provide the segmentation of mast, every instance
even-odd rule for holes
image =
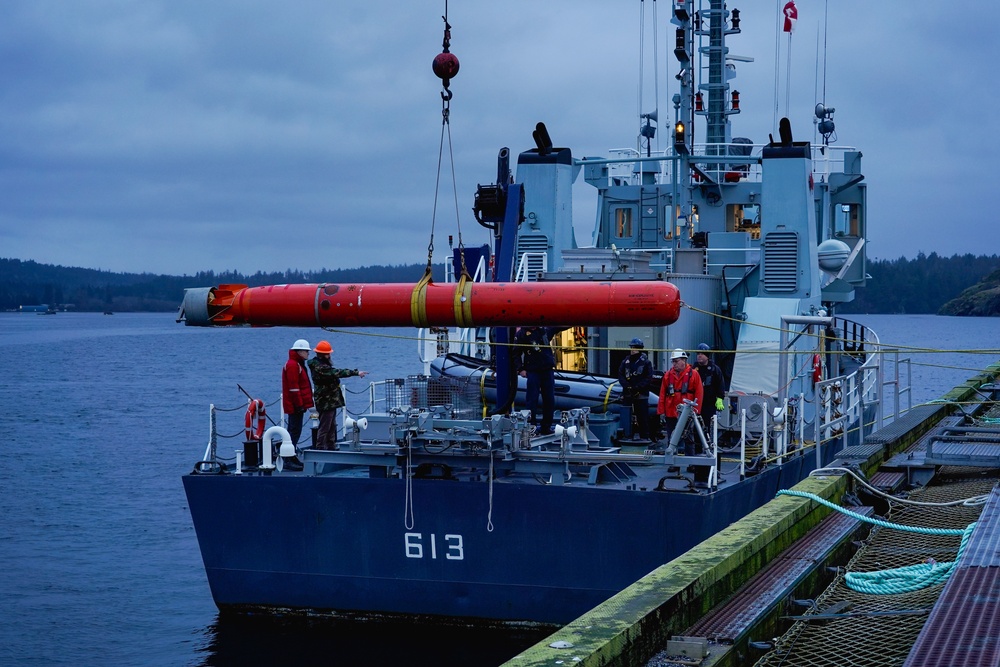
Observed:
[[[725,41],[727,35],[740,33],[740,21],[738,8],[729,13],[722,0],[711,0],[710,9],[701,12],[695,34],[708,37],[708,45],[698,50],[707,54],[708,65],[707,82],[703,81],[698,88],[707,92],[708,102],[706,114],[706,140],[710,154],[724,154],[724,148],[719,144],[728,144],[730,140],[730,124],[728,120],[729,115],[739,113],[738,97],[730,98],[726,64],[728,50]],[[701,29],[705,17],[708,21],[708,30]],[[730,28],[730,13],[732,17]]]

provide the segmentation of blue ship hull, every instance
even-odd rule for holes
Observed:
[[[611,489],[581,485],[494,484],[491,503],[489,485],[482,481],[414,480],[412,486],[412,529],[405,526],[406,486],[403,480],[290,475],[187,474],[183,479],[213,596],[220,609],[285,608],[366,616],[403,615],[430,616],[470,623],[527,621],[548,624],[566,623],[738,519],[804,478],[816,463],[811,452],[739,482],[726,483],[714,493]]]

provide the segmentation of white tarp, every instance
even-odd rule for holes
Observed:
[[[745,310],[747,318],[741,327],[729,390],[749,394],[761,393],[774,396],[779,389],[780,339],[781,317],[800,314],[802,301],[795,299],[753,297],[747,300]],[[764,325],[755,327],[753,323]]]

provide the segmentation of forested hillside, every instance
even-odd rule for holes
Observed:
[[[839,312],[846,313],[929,314],[938,313],[944,305],[1000,267],[1000,255],[976,256],[971,254],[957,255],[948,258],[932,253],[928,256],[921,253],[914,259],[878,260],[868,262],[868,272],[871,277],[866,288],[857,290],[855,301],[844,306]]]
[[[939,313],[945,315],[970,316],[996,315],[1000,314],[1000,268],[984,278],[977,284],[965,290],[956,298],[943,305]]]
[[[191,276],[116,273],[89,269],[47,265],[14,259],[0,259],[0,310],[11,310],[23,305],[46,304],[64,304],[81,311],[173,311],[181,304],[184,288],[213,286],[224,282],[256,285],[321,282],[416,282],[423,275],[424,265],[375,266],[305,272],[294,270],[246,275],[235,272],[201,272]],[[932,253],[914,259],[870,260],[867,267],[871,278],[866,288],[857,290],[855,301],[841,308],[841,313],[938,313],[946,304],[962,295],[961,303],[949,305],[948,314],[1000,315],[1000,299],[976,294],[981,290],[997,289],[995,275],[992,282],[987,278],[1000,269],[1000,256],[958,255],[948,258]],[[435,280],[443,280],[443,265],[435,265]],[[974,301],[978,305],[975,309],[967,304]]]

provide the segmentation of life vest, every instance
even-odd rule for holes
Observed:
[[[683,381],[680,390],[675,390],[674,383],[668,380],[667,385],[667,395],[672,396],[677,391],[682,395],[690,393],[689,388],[689,384],[693,367],[688,365],[684,374],[681,378]],[[669,373],[673,373],[672,369]]]

